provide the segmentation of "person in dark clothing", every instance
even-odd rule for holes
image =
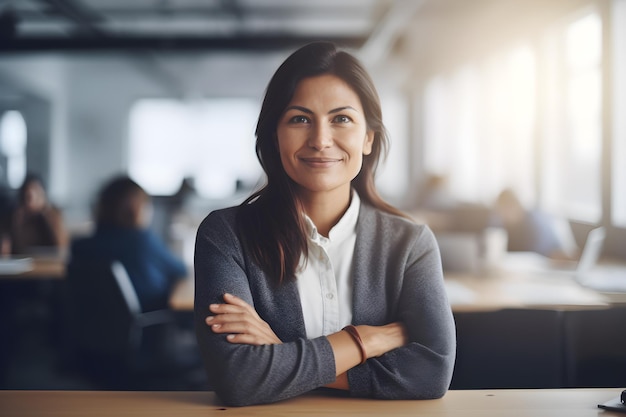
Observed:
[[[171,252],[164,242],[148,229],[151,205],[149,195],[136,183],[125,175],[113,179],[104,186],[100,192],[95,213],[96,221],[96,232],[90,237],[76,239],[71,243],[70,263],[110,260],[118,260],[124,265],[132,282],[144,312],[167,308],[169,295],[175,282],[186,276],[187,270],[183,262]]]

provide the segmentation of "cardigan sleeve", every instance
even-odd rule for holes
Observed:
[[[372,228],[378,236],[377,242],[385,241],[389,233],[393,233],[396,244],[374,250],[383,256],[372,256],[377,261],[362,268],[369,281],[378,274],[385,276],[383,283],[384,289],[375,293],[386,293],[387,304],[392,298],[398,307],[390,310],[388,321],[401,321],[408,330],[409,344],[393,350],[379,357],[367,360],[365,364],[354,367],[348,373],[351,396],[387,399],[426,399],[439,398],[445,394],[451,381],[456,349],[456,339],[454,322],[444,285],[439,250],[434,236],[428,227],[405,224],[400,229],[392,227]],[[370,304],[378,296],[369,288]],[[378,279],[374,279],[371,285],[375,286]],[[374,324],[370,321],[356,324]]]
[[[255,346],[228,342],[225,335],[213,333],[204,321],[209,314],[209,304],[223,302],[222,295],[227,292],[236,295],[255,307],[258,312],[272,309],[271,294],[260,294],[262,286],[250,285],[251,280],[265,279],[260,273],[248,271],[241,246],[234,230],[234,210],[230,209],[211,213],[200,226],[197,234],[194,260],[195,272],[195,321],[196,333],[202,357],[213,389],[224,403],[235,406],[273,402],[298,395],[332,382],[336,379],[333,352],[328,340],[324,337],[308,340],[304,337],[287,340],[281,337],[282,344]],[[260,313],[261,317],[274,328],[273,324]]]

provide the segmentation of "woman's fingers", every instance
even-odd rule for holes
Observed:
[[[216,323],[211,325],[211,329],[214,333],[223,334],[228,334],[227,339],[232,343],[237,343],[258,345],[271,344],[276,344],[281,343],[280,339],[267,327],[263,326],[258,326],[252,323],[239,321],[234,322]]]
[[[229,334],[228,339],[231,343],[252,344],[256,345],[281,343],[280,339],[276,336],[268,324],[260,318],[252,306],[241,299],[230,294],[225,294],[224,297],[225,304],[211,304],[209,308],[214,315],[204,319],[214,333]]]
[[[250,314],[255,318],[259,318],[258,314],[252,306],[241,299],[235,296],[229,294],[225,294],[224,297],[225,304],[211,304],[209,307],[210,311],[216,314],[221,314],[242,312],[246,312]]]
[[[220,321],[210,324],[212,330],[216,333],[226,333],[249,334],[263,339],[270,338],[273,333],[268,327],[261,324],[243,320],[241,321]]]
[[[282,343],[277,337],[269,338],[260,338],[250,334],[244,333],[237,334],[228,334],[227,339],[230,343],[239,344],[259,345],[274,344],[278,344]]]
[[[238,297],[228,293],[224,294],[224,300],[227,304],[241,307],[255,316],[258,317],[258,315],[255,309],[249,304],[245,302],[245,301]]]

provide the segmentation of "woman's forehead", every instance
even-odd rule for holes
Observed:
[[[290,101],[289,105],[305,105],[305,103],[339,107],[350,106],[360,111],[362,107],[360,99],[354,88],[342,79],[332,74],[325,74],[319,76],[304,78],[297,85],[293,96]]]

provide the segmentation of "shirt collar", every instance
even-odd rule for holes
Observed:
[[[329,237],[327,238],[319,234],[315,225],[308,215],[304,215],[306,229],[310,240],[318,244],[336,241],[341,241],[355,232],[357,222],[360,208],[360,199],[357,192],[352,189],[350,205],[338,222],[329,232]]]

